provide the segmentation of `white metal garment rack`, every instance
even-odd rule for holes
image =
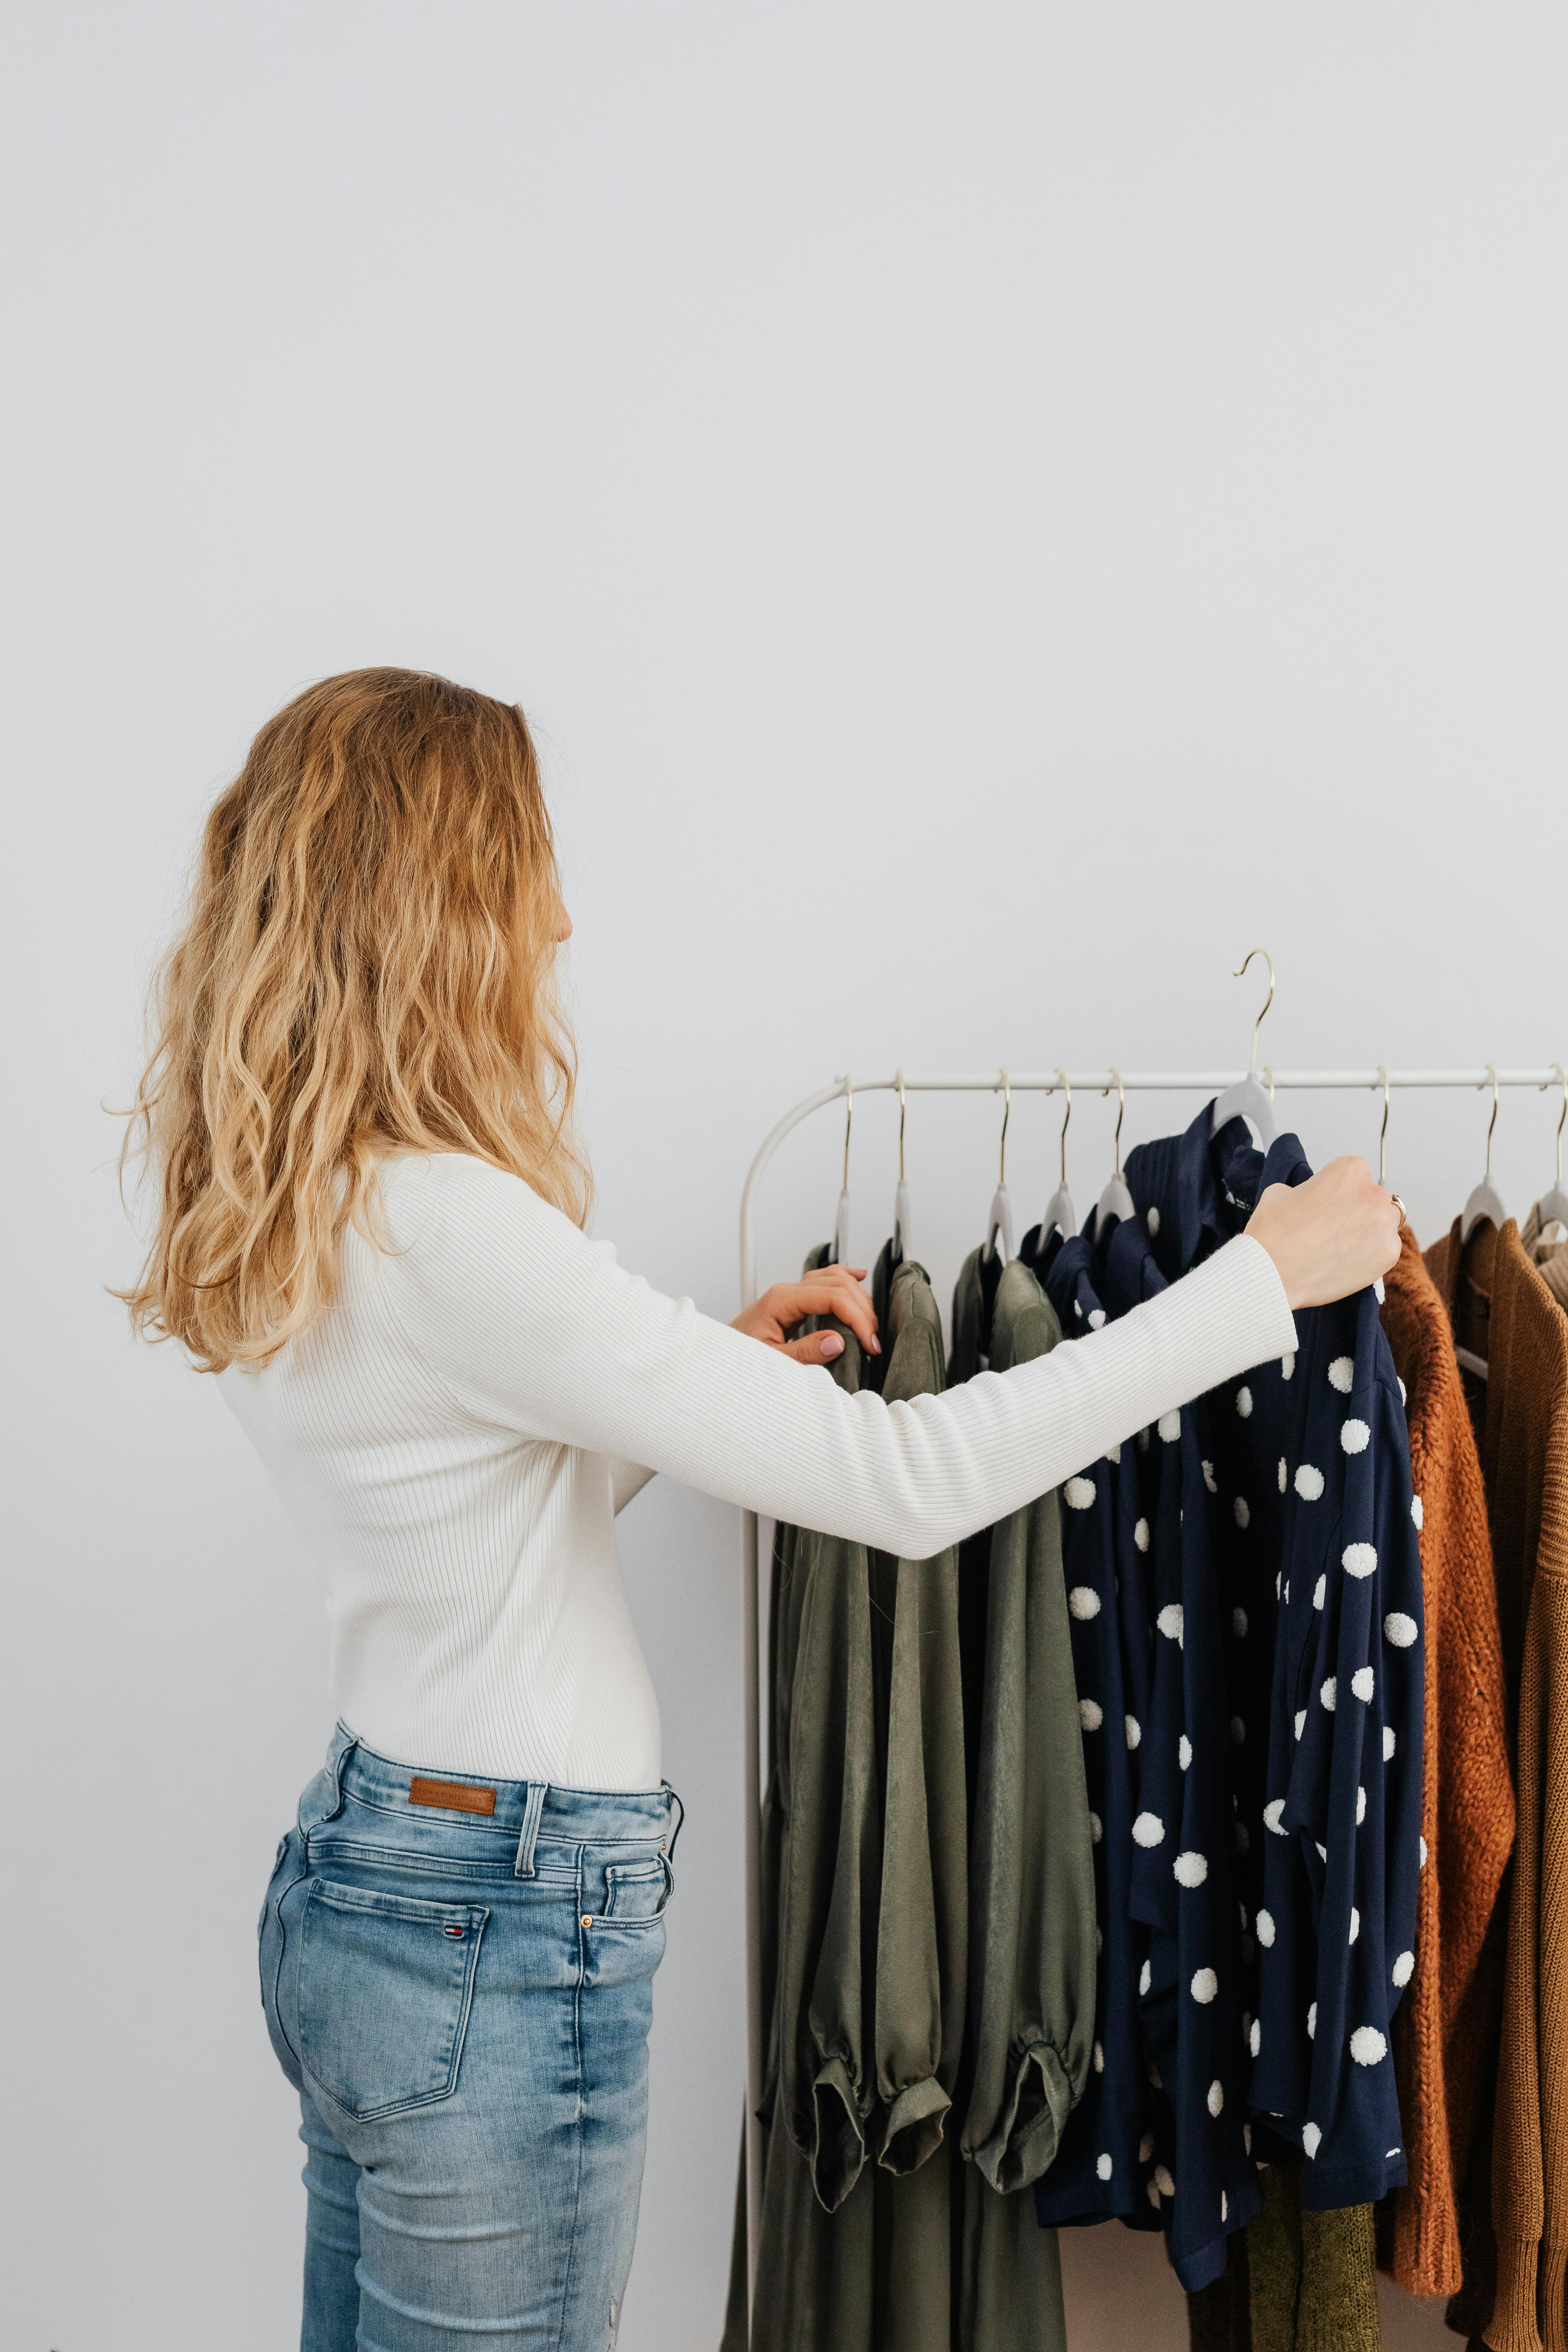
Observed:
[[[828,1105],[879,1091],[910,1093],[1056,1092],[1065,1086],[1081,1093],[1142,1092],[1220,1094],[1243,1074],[1232,1071],[1018,1073],[1000,1070],[978,1075],[912,1075],[903,1072],[868,1077],[844,1077],[799,1102],[774,1126],[755,1155],[743,1187],[740,1213],[741,1305],[749,1307],[757,1296],[755,1210],[762,1178],[783,1139],[802,1121]],[[759,1520],[749,1511],[742,1519],[742,1605],[744,1699],[744,1800],[747,2007],[746,2164],[749,2285],[754,2288],[760,2234],[762,2188],[762,2127],[758,2116],[763,2088],[764,2041],[761,1980],[761,1760],[760,1757]],[[1262,1071],[1270,1091],[1314,1090],[1379,1093],[1413,1088],[1490,1091],[1494,1087],[1548,1089],[1563,1082],[1560,1065],[1543,1068]]]

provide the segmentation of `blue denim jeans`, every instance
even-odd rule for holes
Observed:
[[[301,2352],[447,2352],[470,2345],[501,2352],[611,2352],[632,2257],[644,2157],[651,1983],[663,1950],[679,1801],[670,1791],[599,1793],[464,1775],[422,1776],[369,1751],[341,1727],[279,1851],[259,1924],[261,1995],[275,2053],[301,2100],[308,2206]]]

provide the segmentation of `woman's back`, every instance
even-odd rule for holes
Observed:
[[[339,1290],[330,1309],[258,1372],[231,1366],[220,1380],[325,1577],[331,1623],[331,1694],[338,1714],[371,1747],[395,1759],[583,1788],[647,1790],[661,1780],[658,1710],[626,1602],[614,1534],[613,1466],[605,1455],[524,1430],[450,1362],[473,1302],[456,1297],[449,1261],[464,1245],[498,1192],[507,1201],[513,1241],[532,1198],[521,1182],[462,1154],[391,1157],[380,1176],[388,1250],[379,1252],[352,1226],[343,1236]]]

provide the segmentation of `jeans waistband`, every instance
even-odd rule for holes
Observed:
[[[672,1856],[685,1811],[669,1783],[647,1791],[601,1791],[401,1764],[365,1747],[343,1724],[337,1726],[323,1768],[301,1799],[300,1827],[306,1832],[323,1825],[352,1798],[411,1820],[459,1817],[464,1827],[515,1842],[517,1875],[532,1876],[534,1845],[540,1842],[603,1844],[658,1841]],[[477,1791],[484,1802],[470,1809],[458,1800],[447,1809],[438,1802],[440,1790]],[[416,1780],[437,1792],[434,1804],[413,1803],[410,1792]]]

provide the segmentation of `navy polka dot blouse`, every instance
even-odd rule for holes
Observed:
[[[1117,2213],[1163,2227],[1181,2283],[1196,2290],[1224,2267],[1226,2236],[1258,2208],[1258,2161],[1300,2164],[1303,2202],[1317,2209],[1373,2200],[1406,2177],[1390,2049],[1392,2012],[1411,1973],[1421,1839],[1423,1675],[1418,1498],[1413,1497],[1402,1396],[1378,1317],[1377,1291],[1298,1316],[1298,1351],[1194,1402],[1064,1488],[1064,1540],[1091,1805],[1102,1825],[1096,1854],[1102,1946],[1098,2070],[1036,2203],[1043,2222]],[[1184,1135],[1134,1150],[1125,1172],[1139,1213],[1095,1245],[1086,1237],[1048,1245],[1037,1262],[1065,1330],[1080,1332],[1153,1295],[1239,1232],[1267,1183],[1302,1181],[1310,1171],[1294,1136],[1259,1154],[1239,1119],[1211,1139],[1207,1108]],[[1105,1738],[1112,1707],[1122,1709],[1124,1742]]]

